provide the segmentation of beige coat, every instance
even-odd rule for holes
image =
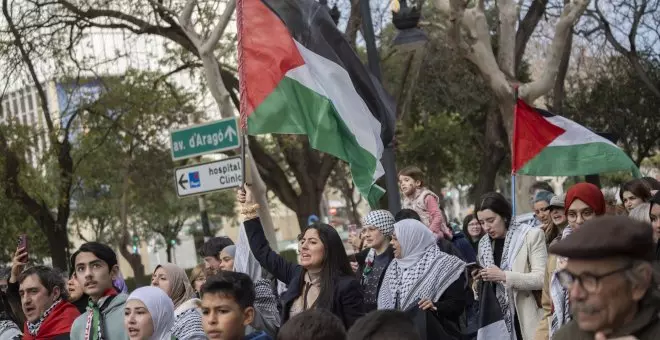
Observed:
[[[543,314],[542,309],[537,307],[536,301],[532,293],[533,290],[541,290],[543,286],[545,268],[547,259],[547,252],[544,232],[538,228],[531,228],[525,237],[524,244],[521,246],[512,263],[512,271],[505,271],[506,277],[505,287],[513,289],[513,297],[515,305],[515,311],[518,316],[521,328],[523,340],[532,340]]]
[[[548,259],[545,273],[542,296],[543,315],[536,332],[534,340],[549,340],[549,325],[551,324],[551,320],[553,316],[553,304],[550,292],[550,284],[551,278],[557,266],[557,259],[556,255],[548,255]]]

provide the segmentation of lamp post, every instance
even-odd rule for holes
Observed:
[[[392,214],[396,214],[401,208],[396,167],[393,140],[387,145],[385,145],[382,157],[382,161],[385,172],[386,189],[388,200],[388,208]],[[369,0],[360,0],[360,8],[363,18],[363,34],[367,49],[368,65],[373,75],[379,80],[381,80],[381,72],[379,62],[379,57],[375,42],[375,37],[372,20]]]
[[[407,0],[402,0],[400,1],[394,0],[392,7],[392,12],[393,16],[392,21],[394,25],[399,31],[392,42],[397,48],[408,49],[416,49],[424,45],[428,42],[428,36],[419,28],[419,24],[421,17],[421,3],[410,6]]]
[[[336,4],[334,4],[332,8],[329,8],[327,0],[319,0],[319,3],[329,9],[329,13],[335,25],[337,25],[341,15],[341,13],[338,8]]]

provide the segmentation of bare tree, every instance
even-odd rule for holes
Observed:
[[[433,3],[440,13],[440,20],[435,22],[436,25],[445,29],[460,52],[464,53],[465,57],[476,66],[497,99],[497,105],[510,141],[512,137],[515,86],[519,86],[519,97],[530,103],[552,90],[558,73],[561,60],[574,24],[581,16],[589,4],[589,0],[573,0],[565,4],[555,27],[555,32],[549,47],[542,75],[537,79],[527,83],[520,83],[517,74],[529,40],[546,10],[548,0],[532,1],[524,17],[519,16],[519,3],[513,0],[479,1],[475,3],[459,0],[434,0]],[[496,45],[492,41],[491,27],[487,19],[487,12],[497,12],[495,29],[497,36]],[[524,184],[519,192],[526,192]],[[519,208],[529,208],[524,203]],[[517,200],[521,203],[528,200]],[[494,138],[498,138],[495,133]]]
[[[236,0],[229,0],[218,22],[212,29],[209,35],[205,38],[196,32],[191,20],[197,0],[188,0],[178,19],[183,31],[193,44],[199,55],[202,61],[205,72],[204,73],[211,92],[220,110],[221,115],[226,118],[235,116],[234,109],[230,94],[222,80],[220,65],[215,54],[216,47],[220,39],[225,31],[236,8]],[[275,244],[275,239],[274,228],[267,199],[267,189],[254,162],[249,161],[250,170],[252,174],[252,189],[259,205],[259,214],[267,237],[272,244]],[[252,153],[249,148],[247,151],[248,159],[253,159]]]
[[[26,182],[20,178],[22,168],[26,162],[25,157],[17,153],[12,147],[11,137],[6,135],[0,128],[0,152],[4,157],[4,173],[0,180],[7,197],[22,205],[28,213],[36,222],[47,237],[53,265],[62,269],[67,268],[68,262],[67,250],[69,242],[67,228],[70,212],[71,190],[73,183],[74,161],[72,157],[72,147],[69,137],[69,132],[79,111],[74,111],[63,126],[59,126],[52,115],[54,111],[47,97],[45,79],[40,77],[37,65],[45,56],[43,50],[56,48],[45,39],[48,33],[54,42],[67,29],[71,30],[71,36],[75,38],[76,29],[66,22],[59,20],[56,14],[38,8],[27,8],[8,0],[2,0],[2,12],[7,31],[1,32],[10,38],[14,50],[6,53],[17,53],[20,64],[16,66],[25,71],[31,84],[36,90],[41,113],[45,124],[45,136],[49,142],[55,160],[57,175],[55,199],[53,203],[26,187]],[[73,43],[74,38],[68,42]]]
[[[660,87],[648,76],[649,66],[646,61],[646,56],[658,57],[658,48],[660,41],[660,19],[658,15],[660,7],[660,0],[637,0],[633,1],[621,0],[608,1],[594,0],[594,6],[586,12],[590,19],[579,32],[587,38],[593,38],[600,35],[613,47],[615,51],[626,58],[639,78],[655,96],[660,97]]]
[[[160,36],[176,43],[188,53],[201,60],[208,80],[208,85],[223,115],[229,115],[234,111],[229,109],[227,97],[238,107],[238,80],[234,72],[223,63],[219,63],[217,57],[218,42],[230,20],[234,5],[232,0],[200,3],[188,0],[182,8],[169,8],[156,0],[126,1],[118,1],[111,3],[100,0],[87,2],[83,5],[67,0],[57,0],[48,3],[63,7],[75,22],[83,23],[87,27],[97,27],[124,30],[137,34],[147,34]],[[252,173],[260,175],[266,186],[262,189],[255,190],[255,195],[268,188],[289,208],[296,212],[301,226],[305,225],[308,214],[318,214],[320,200],[326,182],[336,162],[336,158],[321,153],[310,148],[304,137],[297,136],[299,143],[287,143],[292,137],[278,136],[275,140],[281,145],[280,154],[274,155],[266,151],[267,147],[261,144],[257,138],[250,137],[249,149],[256,164],[252,165]],[[194,8],[225,3],[225,9],[218,23],[210,24],[207,19],[204,23],[192,22]],[[359,24],[359,11],[352,11],[349,17],[349,40],[355,41]],[[265,194],[255,196],[260,198],[261,216],[267,218]],[[188,61],[174,70],[180,71],[200,64]],[[217,20],[217,12],[209,11],[208,15],[211,20]],[[266,232],[270,239],[272,229],[267,227]],[[296,178],[296,183],[291,183],[289,175]],[[355,8],[358,2],[353,0],[350,7]],[[207,15],[198,11],[198,18]],[[218,66],[212,66],[213,58]],[[263,223],[268,226],[266,218]]]

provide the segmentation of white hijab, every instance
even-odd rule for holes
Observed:
[[[152,340],[171,340],[171,329],[174,323],[174,305],[170,297],[160,288],[149,286],[145,286],[137,289],[131,293],[127,300],[139,300],[146,306],[151,316],[153,324],[153,333],[149,339]]]
[[[392,260],[397,262],[399,267],[405,270],[411,267],[418,262],[430,246],[436,245],[435,236],[423,223],[413,219],[405,219],[394,224],[395,234],[400,246],[401,258]]]
[[[407,219],[394,224],[395,235],[400,245],[401,257],[393,259],[386,271],[378,297],[378,309],[397,309],[405,311],[417,306],[420,299],[428,299],[436,303],[448,287],[460,278],[464,273],[465,263],[457,257],[442,252],[436,244],[436,236],[423,224],[417,220]]]

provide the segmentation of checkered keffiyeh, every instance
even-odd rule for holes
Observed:
[[[377,228],[385,237],[393,235],[395,221],[394,217],[389,211],[385,210],[375,210],[368,213],[362,220],[362,226],[373,226]]]

